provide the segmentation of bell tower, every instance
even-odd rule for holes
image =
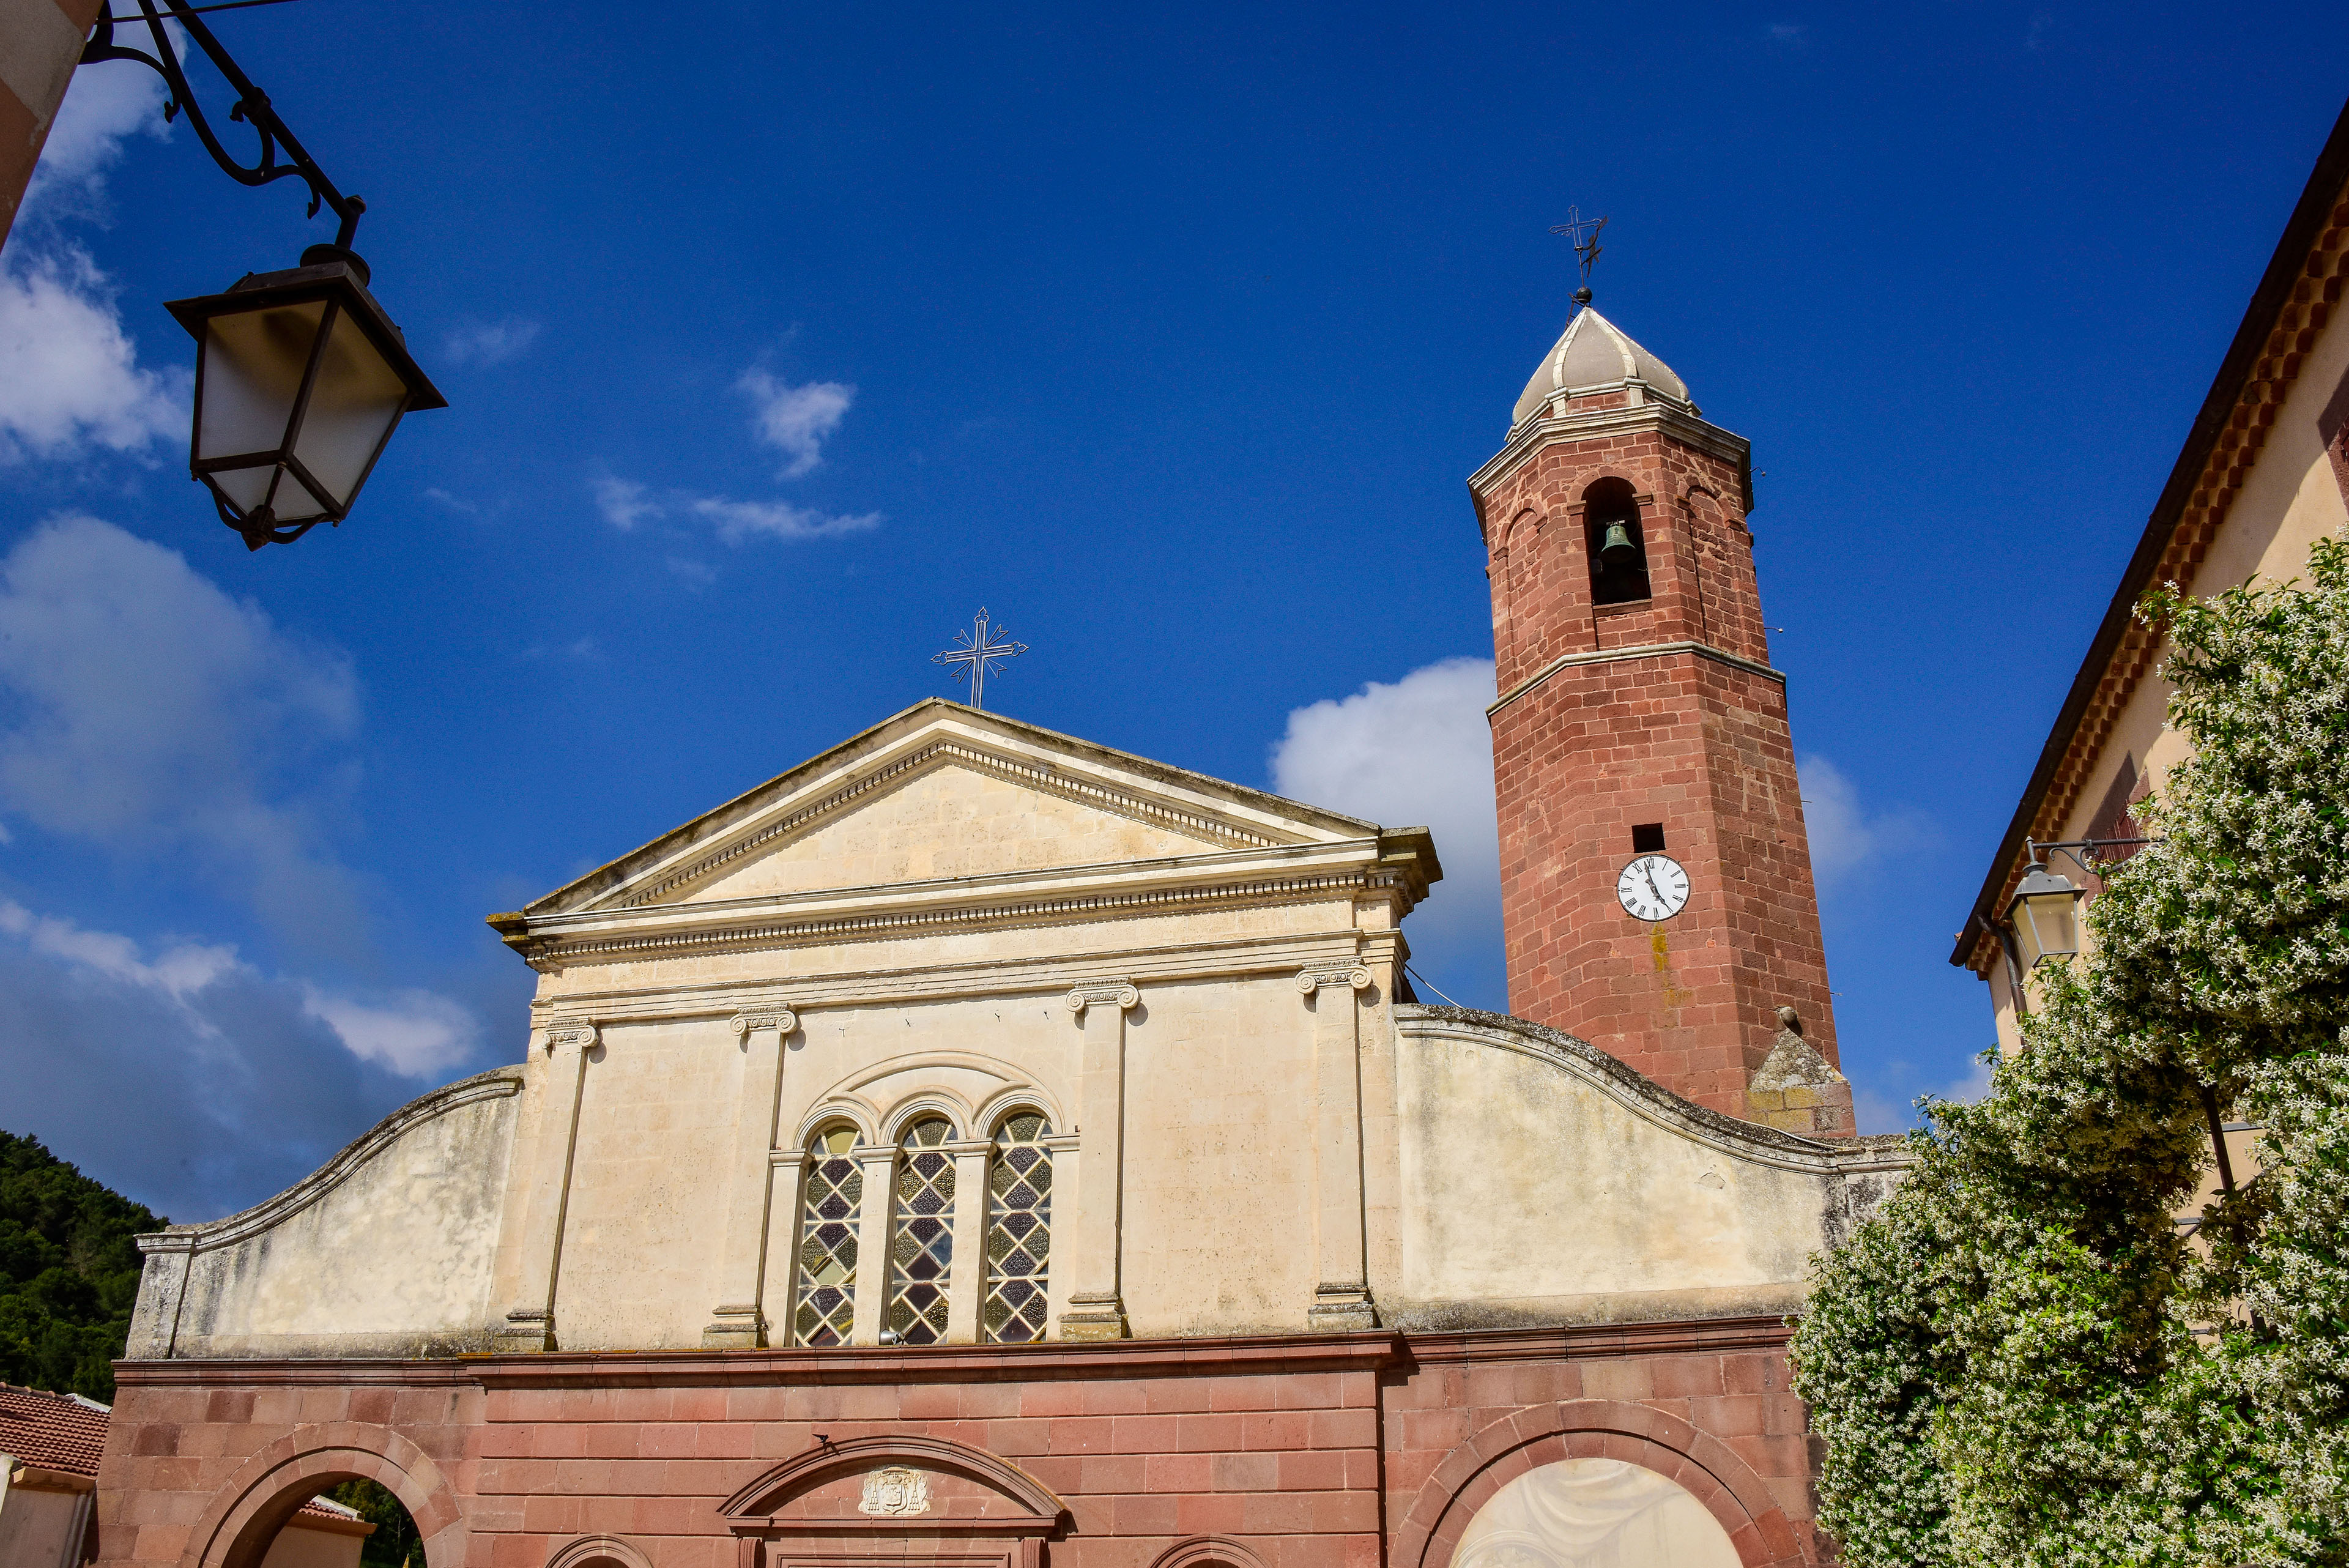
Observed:
[[[1469,482],[1488,555],[1498,680],[1491,711],[1511,1012],[1580,1036],[1698,1105],[1809,1136],[1851,1136],[1851,1091],[1839,1074],[1824,952],[1782,676],[1771,667],[1745,517],[1752,504],[1749,443],[1703,419],[1671,369],[1586,304],[1517,400],[1506,443]]]

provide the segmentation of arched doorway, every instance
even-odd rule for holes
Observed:
[[[274,1556],[287,1528],[312,1500],[353,1481],[370,1481],[390,1495],[413,1528],[403,1554],[409,1568],[457,1568],[467,1560],[467,1525],[457,1498],[431,1458],[397,1431],[369,1423],[340,1422],[298,1428],[251,1456],[216,1494],[191,1530],[187,1568],[326,1568],[326,1564],[281,1563]]]
[[[1741,1568],[1741,1557],[1727,1532],[1706,1507],[1676,1482],[1656,1471],[1619,1459],[1577,1457],[1537,1466],[1504,1485],[1475,1512],[1454,1547],[1450,1568]]]

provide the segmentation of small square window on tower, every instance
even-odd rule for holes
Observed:
[[[1632,828],[1632,849],[1635,854],[1660,853],[1666,849],[1665,831],[1661,824],[1635,825]]]

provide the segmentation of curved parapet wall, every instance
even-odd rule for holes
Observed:
[[[1528,1021],[1455,1007],[1396,1006],[1397,1167],[1386,1280],[1378,1293],[1382,1321],[1403,1329],[1444,1329],[1726,1316],[1791,1312],[1802,1303],[1810,1256],[1835,1244],[1889,1191],[1909,1161],[1901,1137],[1816,1141],[1710,1111],[1671,1093],[1588,1043]]]
[[[407,1356],[444,1355],[487,1348],[492,1273],[523,1070],[508,1066],[426,1094],[395,1112],[302,1182],[251,1209],[215,1221],[174,1227],[138,1238],[146,1261],[126,1356],[133,1360],[203,1357]]]

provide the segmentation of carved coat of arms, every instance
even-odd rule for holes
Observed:
[[[890,1467],[870,1472],[864,1477],[859,1510],[864,1514],[880,1516],[916,1515],[927,1511],[929,1504],[926,1474],[908,1467]]]

